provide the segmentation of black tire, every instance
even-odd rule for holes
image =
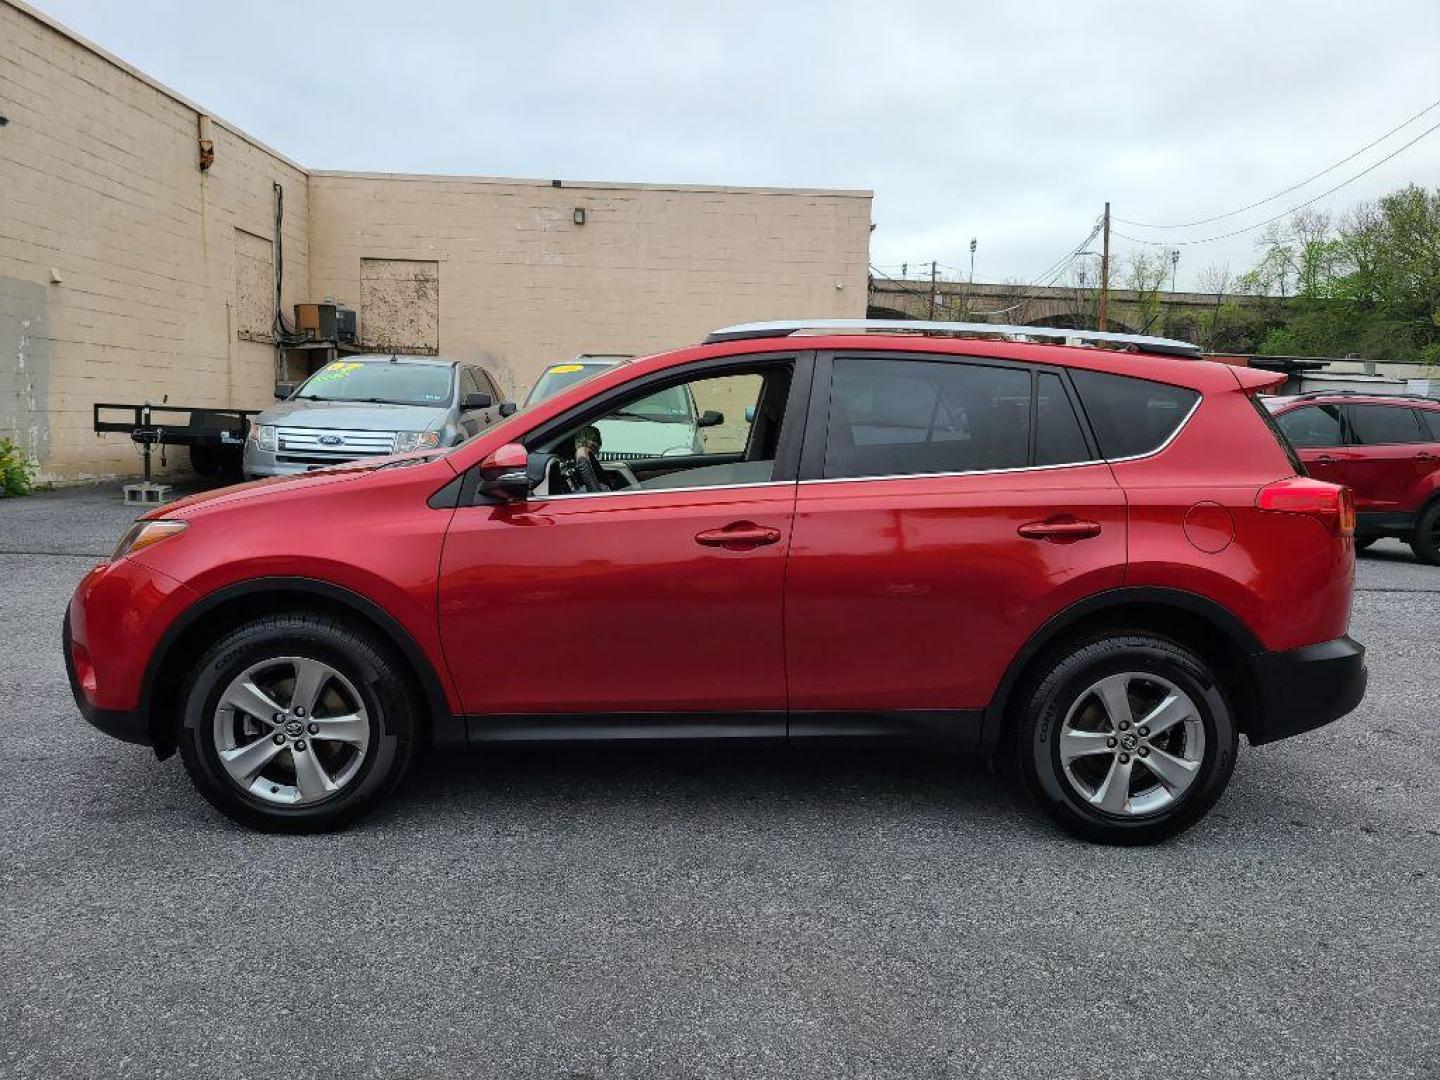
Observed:
[[[409,766],[420,726],[414,696],[400,664],[381,640],[353,623],[332,616],[310,613],[283,613],[251,620],[224,635],[191,669],[182,688],[182,724],[178,746],[187,771],[205,799],[233,820],[257,829],[278,832],[323,832],[348,826],[394,790]],[[279,805],[242,788],[221,763],[216,740],[216,715],[221,696],[234,679],[252,666],[282,657],[303,657],[328,666],[350,683],[368,719],[368,741],[348,781],[337,791],[310,805]],[[317,750],[315,738],[310,746],[286,747],[272,766],[280,769],[298,753]]]
[[[1380,538],[1376,537],[1356,537],[1354,541],[1355,550],[1358,552],[1366,550],[1374,544]]]
[[[204,477],[212,477],[217,476],[221,473],[223,466],[223,460],[221,452],[212,447],[200,445],[191,445],[189,449],[190,462],[193,470],[197,475]]]
[[[1120,845],[1150,844],[1175,836],[1200,819],[1222,795],[1233,769],[1239,739],[1233,714],[1219,681],[1196,654],[1170,640],[1137,631],[1080,642],[1055,657],[1052,666],[1033,684],[1022,705],[1017,743],[1020,770],[1033,797],[1067,832],[1092,842]],[[1067,776],[1061,762],[1060,739],[1063,725],[1072,708],[1083,706],[1089,691],[1100,679],[1120,674],[1147,675],[1157,676],[1179,688],[1193,703],[1204,734],[1204,750],[1188,786],[1165,807],[1149,813],[1108,814],[1086,800]],[[1136,784],[1158,783],[1158,776],[1135,759],[1131,770],[1140,774]],[[1108,765],[1111,750],[1096,756]]]
[[[1419,516],[1410,543],[1413,553],[1419,561],[1431,565],[1440,565],[1440,500],[1436,500],[1426,507]]]

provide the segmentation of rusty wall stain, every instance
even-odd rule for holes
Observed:
[[[272,241],[236,227],[234,259],[236,308],[235,313],[236,336],[243,340],[268,342],[273,341],[275,295],[273,249]]]
[[[361,259],[360,337],[365,346],[381,351],[430,354],[437,354],[439,349],[439,264],[435,260]]]

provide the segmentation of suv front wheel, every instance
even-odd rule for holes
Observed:
[[[398,783],[408,764],[414,744],[415,712],[407,682],[385,646],[357,626],[323,614],[292,613],[254,619],[230,631],[197,662],[185,682],[180,750],[187,770],[205,799],[232,819],[264,830],[310,833],[342,827],[362,815]]]
[[[1135,633],[1089,641],[1062,656],[1028,696],[1022,716],[1019,744],[1022,772],[1035,798],[1069,832],[1092,841],[1115,844],[1144,844],[1168,838],[1191,826],[1220,798],[1233,769],[1238,739],[1234,718],[1216,677],[1197,655],[1173,642],[1147,634]]]

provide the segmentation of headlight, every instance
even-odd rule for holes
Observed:
[[[259,425],[251,424],[248,437],[260,450],[271,451],[276,450],[276,427],[272,425]]]
[[[439,433],[434,431],[408,432],[395,432],[394,441],[394,452],[402,453],[439,446]]]
[[[176,520],[162,520],[147,520],[138,522],[123,536],[112,557],[114,561],[176,535],[187,529],[187,522]]]

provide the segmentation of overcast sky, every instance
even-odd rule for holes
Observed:
[[[44,11],[300,163],[319,168],[598,180],[867,188],[875,191],[871,260],[890,273],[934,259],[964,276],[971,236],[979,237],[975,279],[1030,281],[1083,239],[1108,197],[1116,216],[1144,222],[1188,222],[1244,206],[1326,167],[1440,98],[1440,0],[1083,3],[1074,0],[908,3],[555,2],[183,0],[37,0]],[[1369,153],[1294,194],[1215,224],[1166,232],[1116,224],[1126,234],[1168,241],[1210,237],[1269,217],[1351,176],[1440,120],[1439,107]],[[1411,182],[1440,186],[1440,131],[1317,206],[1337,210]],[[1181,248],[1180,287],[1213,262],[1244,271],[1254,259],[1254,234]]]

